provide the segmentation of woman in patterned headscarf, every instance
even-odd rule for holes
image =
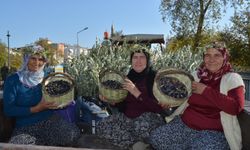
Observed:
[[[16,121],[15,128],[13,132],[12,136],[9,142],[16,144],[24,144],[47,145],[70,145],[78,138],[80,133],[78,128],[76,126],[65,121],[61,118],[53,113],[53,108],[58,107],[52,102],[47,102],[42,96],[42,88],[41,83],[44,77],[44,72],[43,70],[46,63],[46,59],[43,48],[40,46],[36,46],[25,50],[23,56],[23,64],[19,71],[9,76],[6,81],[4,88],[4,92],[3,96],[4,102],[4,112],[7,116],[14,117]]]
[[[121,113],[114,114],[108,117],[97,123],[96,128],[97,135],[102,138],[106,139],[115,145],[122,149],[129,149],[135,143],[139,141],[146,142],[148,137],[151,130],[159,126],[164,124],[164,120],[157,114],[163,111],[163,109],[158,103],[154,96],[152,91],[154,79],[156,72],[152,68],[150,60],[150,54],[144,49],[135,50],[131,53],[130,60],[132,67],[127,76],[123,84],[123,88],[127,90],[129,93],[123,102],[115,104],[114,107],[117,107]],[[101,100],[105,100],[105,97],[100,96]]]
[[[223,42],[213,42],[212,44],[206,47],[206,50],[203,56],[203,62],[194,74],[195,81],[192,84],[192,90],[193,92],[188,101],[179,107],[171,116],[166,118],[166,122],[171,121],[171,122],[152,131],[151,136],[151,143],[155,149],[159,150],[172,149],[203,149],[224,150],[228,149],[239,150],[241,149],[241,133],[238,121],[236,116],[243,110],[244,104],[244,84],[240,75],[234,72],[229,62],[229,54]]]

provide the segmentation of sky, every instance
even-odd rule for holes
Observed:
[[[162,17],[159,10],[161,0],[1,0],[0,5],[0,40],[7,45],[7,30],[10,34],[9,42],[11,48],[21,47],[33,43],[41,38],[47,38],[54,43],[63,43],[73,45],[77,44],[77,32],[88,26],[88,29],[79,33],[78,36],[80,46],[90,48],[94,45],[97,39],[102,40],[104,31],[108,31],[110,33],[112,23],[116,31],[121,31],[122,29],[123,34],[164,34],[165,37],[169,36],[171,28],[169,24],[162,21]],[[227,15],[220,22],[224,24],[228,22],[230,12],[227,12]]]

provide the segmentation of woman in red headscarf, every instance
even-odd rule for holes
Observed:
[[[241,149],[241,134],[239,124],[236,115],[242,111],[244,106],[244,94],[245,90],[243,81],[240,75],[234,72],[229,61],[229,54],[223,42],[214,42],[207,47],[203,57],[203,61],[199,68],[193,75],[195,80],[192,84],[192,90],[193,92],[188,101],[178,108],[171,117],[166,118],[166,121],[176,116],[171,122],[152,131],[150,141],[153,147],[158,150],[164,149],[211,149],[215,150],[234,149]]]

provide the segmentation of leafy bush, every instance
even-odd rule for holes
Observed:
[[[81,55],[80,57],[72,59],[73,60],[65,62],[65,68],[66,72],[70,74],[75,79],[77,95],[75,96],[94,97],[98,96],[99,72],[105,69],[112,69],[120,72],[126,75],[128,72],[131,66],[129,61],[130,57],[131,50],[134,50],[136,48],[142,48],[137,45],[130,45],[124,44],[121,46],[117,45],[109,46],[97,46],[91,49],[89,55]],[[150,50],[152,57],[153,65],[156,70],[163,68],[171,67],[175,68],[179,68],[189,72],[193,71],[200,64],[201,58],[201,51],[197,54],[192,54],[190,47],[186,47],[175,52],[168,52],[162,53],[159,47],[155,47]]]
[[[107,46],[99,46],[91,49],[89,54],[87,55],[82,55],[79,57],[65,63],[65,70],[75,79],[76,85],[77,96],[92,97],[94,97],[99,96],[98,95],[99,74],[102,70],[107,69],[111,69],[116,70],[126,75],[130,67],[129,61],[129,55],[130,53],[127,46],[115,46],[111,47]]]
[[[184,47],[175,52],[171,51],[166,51],[165,53],[161,53],[161,51],[159,50],[154,50],[153,61],[154,66],[156,70],[161,69],[167,68],[169,67],[174,68],[178,68],[186,71],[191,73],[192,72],[199,66],[202,60],[202,55],[203,49],[201,49],[197,52],[199,53],[193,53],[190,46],[186,47]]]

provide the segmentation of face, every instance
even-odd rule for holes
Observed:
[[[29,72],[30,71],[35,72],[39,70],[45,63],[45,61],[43,57],[38,55],[33,55],[31,56],[30,56],[29,60],[27,65],[28,65]]]
[[[210,72],[214,73],[216,72],[222,67],[224,59],[223,60],[223,55],[217,50],[213,48],[209,48],[211,49],[207,49],[204,55],[204,58],[205,66]]]
[[[143,71],[146,67],[147,63],[147,61],[146,57],[144,53],[134,53],[134,55],[132,57],[132,67],[135,71],[135,72],[139,73]]]

